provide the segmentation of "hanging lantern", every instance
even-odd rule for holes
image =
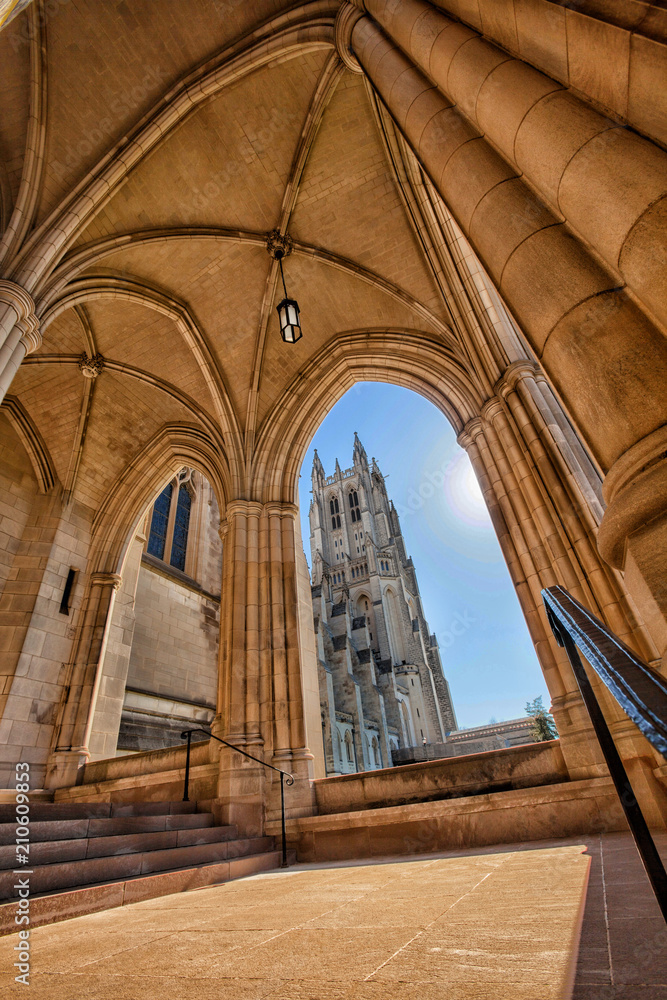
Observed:
[[[281,335],[284,342],[289,343],[296,343],[302,336],[299,308],[297,301],[286,297],[277,305],[277,311],[279,316]]]
[[[279,230],[274,230],[267,236],[267,249],[269,253],[279,264],[284,293],[284,297],[277,306],[282,340],[286,343],[294,344],[300,340],[302,336],[299,305],[297,301],[288,297],[284,275],[282,261],[292,250],[292,242],[289,236],[280,234]]]

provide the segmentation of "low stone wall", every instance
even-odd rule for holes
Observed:
[[[317,862],[417,854],[535,841],[548,841],[627,829],[621,806],[611,778],[596,778],[459,798],[416,803],[350,812],[290,819],[287,823],[288,848],[296,850],[299,862]],[[266,834],[280,836],[279,822],[267,823]]]
[[[387,806],[477,795],[493,791],[502,791],[560,783],[568,780],[568,774],[558,739],[554,740],[456,757],[361,773],[318,779],[314,783],[318,815],[379,808]]]
[[[55,792],[55,801],[112,801],[117,802],[160,801],[179,801],[183,796],[186,750],[185,744],[158,750],[132,754],[91,762],[84,767],[81,784],[67,788],[59,789]],[[189,797],[191,801],[212,800],[217,794],[218,763],[210,760],[210,739],[192,743],[189,784]]]

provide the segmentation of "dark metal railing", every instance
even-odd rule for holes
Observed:
[[[578,648],[629,717],[657,750],[663,755],[667,755],[667,682],[562,587],[557,586],[543,590],[542,595],[548,619],[558,644],[565,649],[619,798],[641,859],[663,915],[667,922],[667,874],[656,847],[578,652]]]
[[[281,820],[282,842],[282,854],[281,867],[288,867],[287,857],[284,784],[294,785],[294,776],[248,753],[239,747],[220,738],[202,728],[195,728],[181,732],[181,738],[187,740],[186,760],[183,801],[188,802],[191,742],[193,733],[203,733],[208,737],[214,739],[249,759],[254,761],[280,774]]]

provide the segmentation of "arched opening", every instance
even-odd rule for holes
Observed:
[[[215,714],[218,680],[218,657],[222,567],[222,546],[219,535],[220,514],[214,490],[206,477],[193,467],[183,467],[161,492],[145,514],[134,540],[139,557],[131,550],[122,574],[136,578],[132,604],[116,603],[114,625],[125,619],[124,633],[127,637],[131,621],[131,640],[127,657],[127,673],[116,750],[117,754],[157,749],[181,743],[180,732],[189,726],[209,726]]]
[[[449,731],[523,716],[525,703],[540,694],[548,704],[550,699],[512,581],[472,466],[449,424],[428,401],[411,392],[385,384],[359,383],[334,405],[316,433],[304,461],[300,490],[304,547],[313,566],[330,567],[331,602],[338,610],[325,626],[338,633],[346,600],[356,627],[368,621],[369,654],[383,698],[385,745],[418,745],[442,741]],[[453,711],[448,717],[445,698],[433,697],[437,650],[449,686]],[[342,507],[342,526],[329,532],[327,503],[333,490],[347,498]],[[354,653],[341,649],[330,652],[334,672],[340,668],[341,684]],[[356,443],[352,465],[348,459],[356,429],[360,444],[372,453],[364,456]],[[365,552],[357,551],[360,518],[365,519]],[[369,763],[376,767],[374,745],[369,734]],[[374,720],[380,713],[369,702],[364,711]],[[347,591],[339,580],[343,562]],[[315,589],[322,580],[313,576]]]

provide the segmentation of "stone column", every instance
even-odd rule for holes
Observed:
[[[20,364],[26,355],[38,349],[42,340],[33,299],[23,288],[10,281],[0,280],[0,403],[6,394]]]
[[[576,231],[665,323],[667,319],[667,302],[663,275],[661,293],[659,249],[665,224],[665,204],[658,204],[667,190],[667,152],[606,117],[558,83],[434,7],[428,0],[411,0],[398,4],[393,0],[364,0],[365,9],[401,49],[430,79],[481,139],[473,143],[473,148],[454,153],[452,160],[479,164],[479,157],[494,148],[513,169],[516,177],[506,185],[519,191],[518,175],[525,177],[555,215],[554,223],[565,219]],[[505,195],[492,191],[475,209],[472,230],[481,230],[490,225],[486,215],[494,212],[493,202]],[[520,229],[531,222],[525,215],[526,204],[522,193],[517,199],[512,224]],[[454,162],[447,167],[452,185],[463,182]],[[380,80],[391,57],[375,65]],[[396,100],[400,89],[406,92],[405,82],[396,81]]]
[[[78,771],[90,758],[89,747],[97,699],[102,681],[104,659],[116,594],[122,582],[118,573],[93,573],[89,581],[84,615],[78,642],[66,686],[66,700],[63,705],[55,749],[48,759],[45,786],[53,788],[77,784]]]
[[[262,504],[238,500],[229,503],[225,509],[220,531],[223,547],[223,568],[221,594],[218,699],[216,716],[210,728],[213,734],[245,750],[260,759],[264,757],[262,736],[258,731],[246,735],[246,674],[248,657],[252,661],[257,644],[257,630],[252,627],[258,611],[256,594],[254,607],[252,601],[255,581],[259,569],[256,538],[248,546],[248,526],[254,524],[261,514]],[[212,757],[219,760],[217,815],[222,822],[237,826],[244,836],[260,836],[264,826],[264,800],[266,792],[265,767],[212,740],[210,749]],[[254,567],[250,561],[254,554]]]
[[[512,365],[508,376],[500,382],[499,396],[484,405],[481,417],[469,422],[459,441],[467,450],[480,481],[549,689],[565,762],[573,779],[606,775],[602,756],[567,658],[555,642],[547,622],[540,594],[541,588],[561,583],[644,655],[654,649],[613,571],[601,562],[580,510],[590,510],[586,504],[573,504],[569,494],[551,462],[519,395],[531,387],[538,392],[533,365]],[[591,678],[648,819],[661,827],[667,819],[667,801],[654,772],[659,760],[601,683]]]
[[[290,815],[300,815],[312,810],[311,784],[313,755],[306,744],[306,728],[309,712],[304,703],[304,662],[299,635],[295,524],[298,514],[296,505],[235,500],[226,506],[221,534],[223,541],[223,576],[221,606],[220,674],[217,713],[212,732],[280,769],[294,774],[298,781],[285,792]],[[223,821],[237,825],[248,835],[262,832],[266,820],[276,817],[279,806],[279,778],[276,773],[223,746],[219,753],[218,811]],[[321,739],[318,703],[317,735]]]
[[[654,228],[665,199],[647,208],[663,170],[663,154],[646,141],[605,127],[598,142],[596,128],[588,128],[593,109],[562,104],[567,141],[559,155],[555,146],[562,133],[551,125],[526,134],[526,155],[538,170],[568,153],[583,169],[558,174],[572,226],[523,180],[506,157],[498,135],[495,145],[480,134],[475,117],[487,76],[502,63],[465,25],[440,23],[441,14],[417,0],[398,4],[369,0],[367,4],[412,54],[412,44],[431,74],[447,71],[447,90],[444,94],[371,18],[350,5],[340,14],[338,43],[349,59],[355,56],[513,312],[600,468],[609,473],[604,492],[609,506],[599,534],[600,553],[624,574],[628,589],[662,650],[667,649],[667,590],[662,569],[667,548],[667,436],[667,342],[657,317],[656,295],[665,295],[655,267]],[[504,127],[522,117],[526,96],[521,79],[532,80],[532,69],[509,59],[507,80],[499,76],[500,105],[492,87],[483,128]],[[646,186],[642,187],[643,149],[647,149]],[[579,124],[589,139],[573,144]],[[618,177],[628,183],[627,195],[619,188]],[[537,103],[529,118],[537,115],[545,102]],[[607,171],[605,184],[592,182]],[[625,279],[637,295],[622,288]],[[634,174],[637,154],[641,165]]]

